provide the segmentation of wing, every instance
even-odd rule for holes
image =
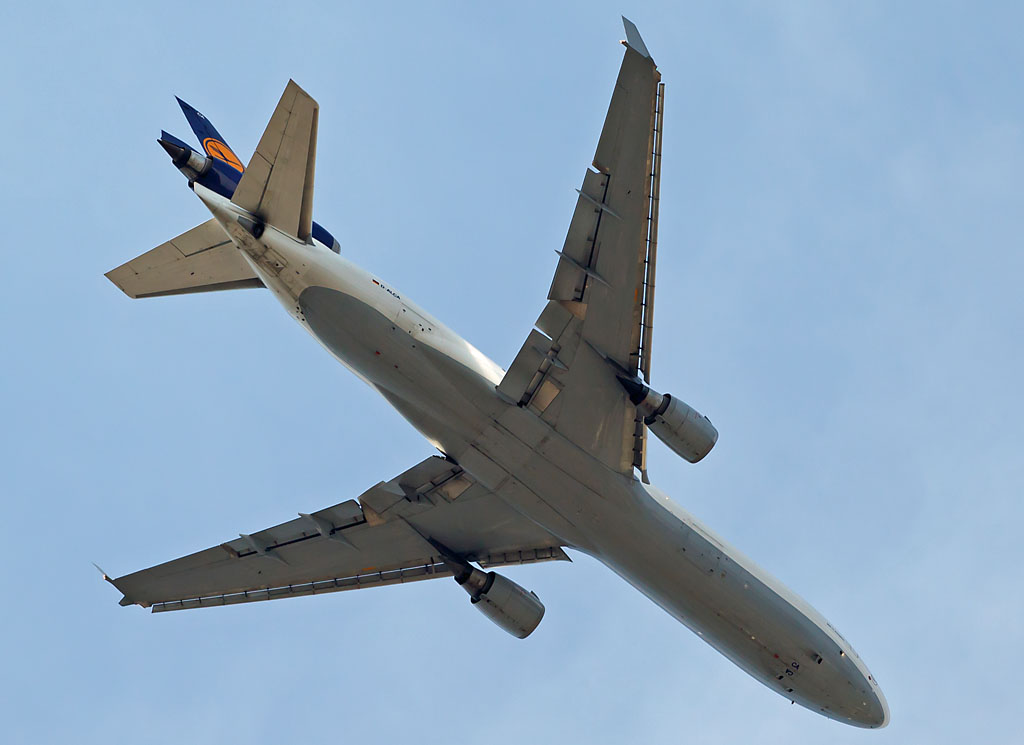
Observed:
[[[106,276],[130,297],[137,298],[264,286],[215,219],[212,219],[108,272]]]
[[[389,482],[381,482],[359,497],[277,526],[110,581],[124,594],[121,605],[138,604],[158,612],[292,597],[451,576],[429,537],[465,559],[488,567],[552,560],[569,560],[557,539],[515,511],[453,463],[437,456],[428,458]]]
[[[547,306],[499,387],[499,391],[548,420],[559,432],[617,471],[629,472],[635,464],[644,472],[646,429],[616,378],[616,371],[650,376],[650,337],[653,324],[653,301],[664,84],[634,25],[623,18],[627,34],[626,49],[592,167],[587,170],[549,292]]]

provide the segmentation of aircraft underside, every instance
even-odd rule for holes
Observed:
[[[513,508],[555,536],[562,544],[587,553],[603,563],[762,683],[803,705],[840,720],[877,726],[886,718],[872,679],[859,668],[852,649],[807,605],[710,532],[660,492],[630,478],[608,472],[585,453],[498,396],[492,384],[467,365],[448,356],[357,297],[319,285],[299,291],[298,301],[310,331],[332,354],[379,390],[419,431],[458,463],[488,462],[472,470],[478,474],[491,470],[517,485],[501,493]],[[500,491],[501,482],[487,485]]]
[[[565,547],[594,556],[755,678],[786,698],[838,721],[865,727],[884,727],[890,714],[880,688],[854,650],[820,614],[648,483],[647,438],[651,432],[682,457],[695,464],[713,449],[719,433],[707,418],[677,398],[650,388],[664,83],[636,28],[626,20],[625,56],[592,166],[586,172],[544,309],[514,360],[505,371],[398,291],[340,256],[337,241],[311,218],[319,105],[291,81],[246,168],[204,116],[181,103],[207,155],[164,132],[160,142],[213,218],[107,274],[132,298],[249,287],[268,287],[287,312],[338,360],[372,386],[441,452],[353,499],[111,581],[123,594],[122,604],[169,611],[324,593],[453,576],[476,608],[509,633],[525,639],[545,615],[541,600],[492,568],[566,559]]]

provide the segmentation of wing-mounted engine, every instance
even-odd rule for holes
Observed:
[[[469,593],[473,606],[506,632],[520,639],[526,638],[537,628],[545,612],[545,607],[535,593],[527,590],[506,577],[493,571],[485,572],[467,565],[461,573],[455,575],[456,581]]]
[[[429,542],[438,550],[446,567],[451,571],[456,581],[470,596],[471,604],[490,620],[509,634],[521,639],[526,638],[537,628],[545,613],[545,607],[536,594],[527,590],[506,577],[493,571],[485,572],[474,567],[435,540],[428,538]]]
[[[638,380],[621,376],[619,379],[650,431],[679,455],[691,463],[699,462],[711,451],[718,439],[718,432],[708,418],[671,394],[660,394]]]

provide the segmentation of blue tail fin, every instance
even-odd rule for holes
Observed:
[[[240,175],[244,170],[244,165],[212,124],[203,114],[187,103],[176,97],[183,112],[206,154],[221,161],[236,170]]]
[[[179,147],[187,148],[191,150],[194,149],[189,145],[187,143],[163,130],[162,130],[160,139],[171,143]]]

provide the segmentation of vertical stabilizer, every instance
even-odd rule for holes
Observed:
[[[240,160],[213,125],[204,115],[182,99],[176,98],[187,120],[206,154],[223,162],[236,172],[235,177],[243,171],[244,167]]]

